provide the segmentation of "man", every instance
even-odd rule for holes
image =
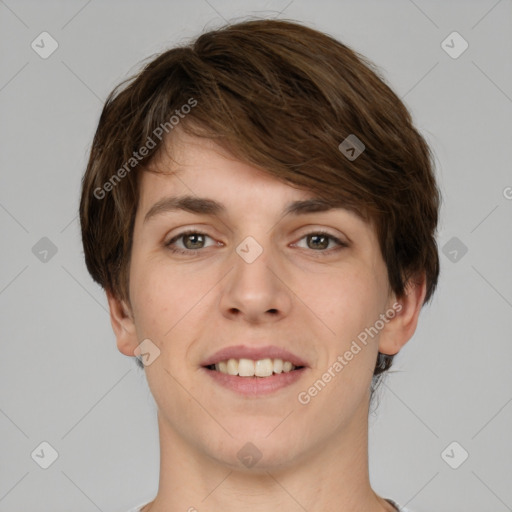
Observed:
[[[202,35],[189,46],[171,49],[151,61],[129,84],[112,92],[103,109],[84,179],[80,211],[85,259],[91,275],[106,291],[118,348],[124,355],[140,357],[157,406],[161,456],[159,491],[153,502],[135,508],[144,512],[183,511],[392,511],[400,506],[372,491],[368,473],[368,412],[373,392],[395,355],[413,335],[422,306],[431,298],[437,284],[439,264],[435,235],[440,197],[434,175],[431,153],[404,106],[367,60],[333,38],[297,23],[273,20],[256,20],[228,26]]]

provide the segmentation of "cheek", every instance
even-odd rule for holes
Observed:
[[[345,271],[334,274],[322,281],[316,292],[316,311],[324,324],[317,334],[324,333],[321,340],[325,350],[321,353],[315,377],[310,384],[316,389],[308,388],[316,395],[315,402],[319,409],[332,407],[333,402],[339,405],[338,413],[331,417],[334,426],[344,418],[348,410],[354,412],[365,397],[374,371],[378,348],[378,337],[365,336],[365,329],[370,328],[384,311],[382,308],[384,291],[378,274],[371,272],[362,265],[353,265]],[[321,383],[315,388],[316,379],[320,379],[325,385],[324,392]]]
[[[215,283],[215,279],[206,271],[199,272],[192,270],[192,266],[179,268],[175,265],[171,265],[161,254],[155,257],[139,258],[136,255],[133,259],[133,272],[131,272],[130,290],[133,301],[134,312],[138,331],[142,335],[159,339],[163,342],[172,337],[175,333],[187,328],[188,322],[194,315],[198,315],[204,306],[205,298]]]
[[[134,313],[138,329],[153,335],[159,334],[159,324],[169,323],[169,315],[176,310],[176,304],[182,303],[179,296],[182,289],[179,283],[171,272],[166,272],[159,263],[144,260],[134,255],[132,261],[130,276],[130,291],[133,301]]]
[[[315,287],[314,297],[311,296],[319,315],[339,338],[346,340],[347,337],[357,335],[359,331],[375,321],[381,312],[380,307],[383,302],[382,295],[382,287],[376,274],[367,270],[364,266],[355,264],[339,271],[325,276]]]

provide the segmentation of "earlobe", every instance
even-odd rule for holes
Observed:
[[[410,280],[407,285],[405,294],[396,300],[400,307],[393,307],[395,314],[384,327],[380,334],[379,345],[379,350],[382,354],[393,355],[397,354],[413,335],[416,329],[420,312],[423,305],[426,292],[426,279],[424,273],[420,279],[416,280]]]
[[[127,304],[122,300],[114,296],[112,292],[108,291],[106,293],[109,306],[111,323],[116,339],[118,350],[125,355],[130,356],[134,356],[134,351],[138,344],[133,314]]]

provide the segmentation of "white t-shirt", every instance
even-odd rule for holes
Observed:
[[[400,505],[394,501],[390,499],[386,499],[389,503],[393,505],[398,511],[403,512],[412,512],[411,510],[404,507],[400,507]],[[147,502],[135,507],[126,512],[140,512],[142,508],[148,504],[150,502]]]

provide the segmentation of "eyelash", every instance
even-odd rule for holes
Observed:
[[[189,249],[178,249],[172,246],[175,242],[186,235],[193,234],[204,236],[210,238],[207,234],[194,230],[188,230],[180,233],[164,244],[171,252],[179,254],[195,255],[205,249],[187,250]],[[312,235],[319,235],[327,237],[338,244],[338,247],[330,250],[318,250],[320,251],[310,250],[316,253],[327,253],[332,254],[332,252],[336,252],[344,248],[348,247],[348,244],[342,241],[336,237],[325,231],[319,230],[321,231],[313,231],[304,235],[300,240]],[[315,254],[315,256],[322,256],[325,254]]]

